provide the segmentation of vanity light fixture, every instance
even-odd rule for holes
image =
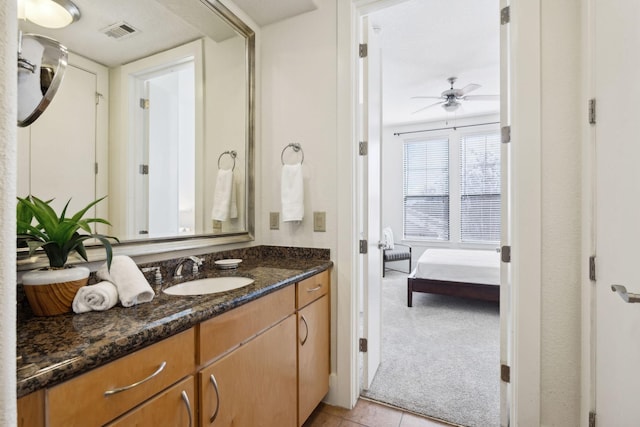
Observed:
[[[18,0],[18,19],[25,19],[43,27],[56,29],[65,27],[76,21],[80,18],[80,12],[77,6],[69,0]]]

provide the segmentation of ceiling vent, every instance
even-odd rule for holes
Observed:
[[[131,25],[123,21],[109,26],[99,31],[110,37],[119,40],[131,37],[141,32]]]

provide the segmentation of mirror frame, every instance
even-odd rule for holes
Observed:
[[[255,31],[218,0],[198,0],[245,38],[246,72],[246,102],[247,110],[245,143],[246,155],[246,231],[221,234],[206,234],[165,238],[130,240],[114,244],[113,248],[114,254],[133,256],[152,255],[175,251],[192,250],[235,243],[249,242],[255,240],[255,77]],[[17,271],[29,270],[48,266],[48,260],[39,251],[37,259],[26,262],[18,262]],[[98,245],[86,247],[89,263],[106,260],[104,248]],[[78,256],[77,260],[70,260],[69,264],[84,262]]]

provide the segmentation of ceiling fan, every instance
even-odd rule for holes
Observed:
[[[450,112],[456,111],[461,105],[461,101],[475,100],[484,101],[490,101],[499,100],[499,95],[467,95],[468,93],[482,87],[479,84],[471,83],[460,89],[452,87],[457,80],[457,77],[450,77],[447,79],[450,84],[450,88],[442,92],[440,96],[416,96],[411,99],[437,99],[441,100],[413,112],[412,115],[437,105],[441,105],[445,111]]]

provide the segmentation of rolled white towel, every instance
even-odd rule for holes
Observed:
[[[119,255],[113,257],[110,271],[108,272],[106,262],[96,273],[97,277],[110,282],[114,284],[117,290],[121,304],[125,307],[130,307],[134,305],[151,301],[155,295],[153,290],[140,270],[133,260],[127,256]]]
[[[73,311],[76,313],[82,313],[92,311],[104,311],[113,307],[118,301],[118,293],[116,287],[111,283],[107,281],[103,281],[93,285],[84,286],[79,289],[74,298],[72,305]]]

